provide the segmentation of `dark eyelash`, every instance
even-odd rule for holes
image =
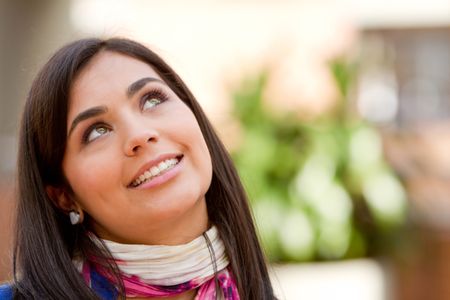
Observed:
[[[88,138],[90,134],[96,127],[101,127],[99,126],[106,127],[107,129],[107,125],[105,123],[101,122],[96,122],[89,126],[84,132],[82,138],[82,144],[84,144],[84,145],[89,143]]]
[[[142,108],[146,100],[154,98],[161,100],[161,102],[163,102],[169,99],[169,97],[167,93],[161,89],[160,88],[156,88],[145,94],[144,95],[141,99],[140,103],[140,107]]]

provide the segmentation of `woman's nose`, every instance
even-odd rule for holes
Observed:
[[[158,139],[158,135],[157,130],[144,128],[136,128],[130,132],[124,146],[125,147],[124,151],[126,156],[133,156],[137,155],[140,151],[142,152],[146,148],[150,146],[150,144],[156,142]]]

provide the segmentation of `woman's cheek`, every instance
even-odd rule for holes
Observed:
[[[112,178],[117,174],[116,165],[117,160],[110,159],[108,153],[103,153],[103,155],[99,153],[100,154],[86,156],[74,161],[72,168],[67,172],[73,176],[69,180],[75,193],[80,195],[85,194],[91,194],[91,192],[111,189],[107,187],[113,182],[118,182]],[[70,182],[72,178],[73,182]]]

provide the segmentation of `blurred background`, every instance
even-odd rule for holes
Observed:
[[[67,42],[87,36],[125,36],[142,42],[160,54],[184,79],[209,116],[233,157],[249,194],[263,245],[271,264],[272,279],[279,299],[450,299],[450,184],[450,121],[450,2],[446,0],[399,0],[388,3],[372,0],[273,0],[211,1],[151,0],[82,0],[62,1],[0,0],[0,281],[11,279],[12,239],[17,131],[22,106],[33,77],[54,51]]]

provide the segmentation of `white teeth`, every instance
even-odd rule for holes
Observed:
[[[154,166],[154,168],[153,166],[150,170],[152,176],[154,176],[158,175],[160,171],[159,168]]]
[[[160,162],[158,165],[158,168],[162,171],[166,169],[167,169],[168,165],[163,161],[164,162]]]
[[[173,159],[168,159],[162,162],[161,162],[156,166],[151,167],[150,169],[146,171],[135,180],[131,185],[135,187],[148,180],[156,176],[160,175],[160,173],[165,171],[171,168],[179,162],[179,160],[175,158],[171,158]]]

